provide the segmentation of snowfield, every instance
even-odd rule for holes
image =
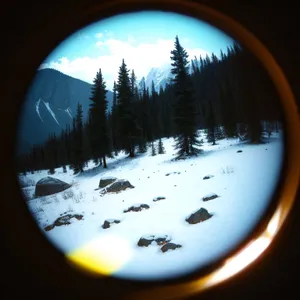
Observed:
[[[114,159],[108,159],[108,169],[96,167],[90,162],[84,173],[74,176],[71,170],[64,174],[61,167],[52,176],[73,185],[72,187],[62,192],[47,197],[33,198],[35,185],[22,188],[28,197],[27,204],[42,231],[57,248],[67,255],[85,248],[86,253],[97,253],[101,261],[111,262],[111,267],[107,274],[123,278],[138,279],[161,279],[174,277],[186,274],[223,256],[245,238],[261,218],[269,204],[281,170],[284,147],[282,133],[273,133],[269,143],[257,145],[249,145],[233,139],[218,141],[218,145],[212,146],[205,142],[202,147],[203,153],[196,157],[174,162],[173,138],[162,140],[167,153],[151,157],[151,147],[148,152],[133,159],[128,158],[122,153]],[[99,184],[100,178],[112,178],[127,179],[134,187],[116,194],[112,193],[100,195]],[[160,246],[153,242],[147,247],[137,246],[140,237],[162,237],[168,236],[172,243],[183,246],[163,253]],[[81,220],[74,218],[70,219],[71,224],[57,227],[47,231],[43,229],[65,213],[83,215]],[[205,208],[213,217],[197,224],[189,224],[185,219],[201,208]],[[20,178],[24,181],[29,181],[33,184],[48,175],[46,170]],[[137,212],[123,212],[130,207],[146,203],[150,207]],[[216,193],[217,198],[203,202],[203,197],[211,196]],[[105,220],[112,223],[108,229],[101,228]],[[157,200],[157,196],[166,198]],[[112,222],[119,219],[119,223]]]

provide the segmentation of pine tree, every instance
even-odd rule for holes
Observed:
[[[209,105],[207,117],[207,136],[207,141],[213,145],[216,145],[216,141],[217,139],[216,134],[216,130],[217,126],[214,113],[213,107],[211,101],[209,101]]]
[[[177,35],[174,43],[175,49],[171,51],[172,68],[171,72],[174,76],[173,82],[174,82],[176,102],[174,108],[174,121],[176,125],[175,149],[178,150],[177,154],[178,158],[184,155],[196,155],[201,151],[196,147],[201,145],[197,138],[196,118],[195,103],[195,99],[193,96],[193,92],[191,79],[188,73],[189,66],[188,55],[185,49],[181,45]]]
[[[220,98],[222,110],[222,117],[223,121],[224,133],[227,138],[232,138],[236,136],[236,125],[235,108],[233,104],[234,99],[233,98],[233,94],[227,82],[225,82],[225,88],[224,86],[220,86]]]
[[[131,86],[131,81],[129,76],[129,72],[123,58],[119,71],[117,86],[117,91],[118,111],[119,123],[120,147],[131,157],[135,157],[135,146],[134,139],[138,133],[137,130],[137,125],[135,115],[133,109],[133,96]]]
[[[158,146],[158,154],[165,154],[165,149],[163,144],[162,139],[159,139]]]
[[[151,154],[152,156],[156,156],[156,151],[153,140],[151,143]]]
[[[106,89],[106,85],[103,79],[102,74],[100,69],[97,73],[93,83],[92,91],[90,99],[92,102],[90,105],[90,123],[91,145],[93,156],[94,161],[102,160],[104,168],[107,168],[106,157],[111,155],[111,151],[107,120],[107,105],[108,107],[106,96],[107,91]]]
[[[117,93],[117,84],[114,80],[113,91],[113,95],[112,114],[112,125],[111,123],[112,129],[112,145],[114,152],[115,156],[117,156],[120,149],[119,142],[119,123],[118,112]]]
[[[82,106],[79,102],[77,108],[77,112],[74,120],[73,127],[73,143],[72,148],[74,149],[73,152],[73,156],[74,160],[73,164],[74,174],[76,174],[80,172],[83,172],[83,168],[85,164],[85,163],[83,155],[83,123],[82,119],[83,115]]]

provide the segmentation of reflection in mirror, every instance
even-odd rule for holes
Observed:
[[[27,94],[20,116],[16,156],[20,186],[29,209],[43,233],[69,260],[99,273],[123,278],[148,280],[167,279],[188,274],[225,256],[248,236],[264,215],[271,202],[283,164],[284,144],[283,122],[278,97],[270,79],[258,61],[244,48],[224,33],[208,24],[193,18],[173,13],[150,11],[118,15],[83,28],[61,43],[42,63]]]

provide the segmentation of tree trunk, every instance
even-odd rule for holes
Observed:
[[[103,163],[103,167],[106,168],[107,168],[106,158],[105,155],[102,157]]]

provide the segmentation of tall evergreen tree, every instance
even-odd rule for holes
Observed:
[[[119,71],[117,86],[117,92],[118,110],[119,124],[120,144],[122,149],[131,157],[135,157],[135,140],[137,132],[137,127],[135,115],[133,109],[133,96],[131,86],[131,81],[129,76],[129,72],[123,58]]]
[[[91,134],[91,144],[93,155],[93,159],[97,161],[99,160],[103,161],[104,168],[107,168],[106,157],[111,155],[110,142],[108,130],[107,117],[107,109],[108,103],[106,97],[107,90],[106,89],[106,85],[103,79],[101,69],[97,73],[94,79],[90,100],[93,102],[90,105],[90,114],[91,122],[90,126]]]
[[[85,164],[83,153],[83,119],[82,121],[83,115],[82,106],[79,102],[77,106],[77,111],[73,124],[73,142],[72,146],[73,152],[73,164],[74,174],[76,174],[80,172],[83,172],[83,168]]]
[[[199,153],[199,149],[196,147],[201,145],[197,138],[195,103],[195,99],[193,96],[193,92],[191,79],[189,73],[188,74],[189,66],[188,55],[185,49],[180,44],[178,36],[176,36],[175,41],[174,48],[171,52],[172,67],[171,71],[174,76],[173,82],[174,82],[176,102],[174,109],[174,121],[176,125],[175,149],[179,150],[177,151],[178,158],[183,155],[195,155]]]
[[[217,131],[217,126],[215,118],[215,116],[213,108],[211,101],[209,101],[209,107],[207,113],[207,119],[206,123],[207,131],[207,141],[213,145],[216,145],[217,135],[216,137]]]
[[[163,144],[162,139],[159,139],[158,146],[158,154],[164,154],[165,153],[165,149]]]
[[[224,129],[224,133],[227,138],[231,138],[236,137],[236,115],[232,90],[226,80],[225,84],[220,86],[220,98],[222,110],[222,124]]]

